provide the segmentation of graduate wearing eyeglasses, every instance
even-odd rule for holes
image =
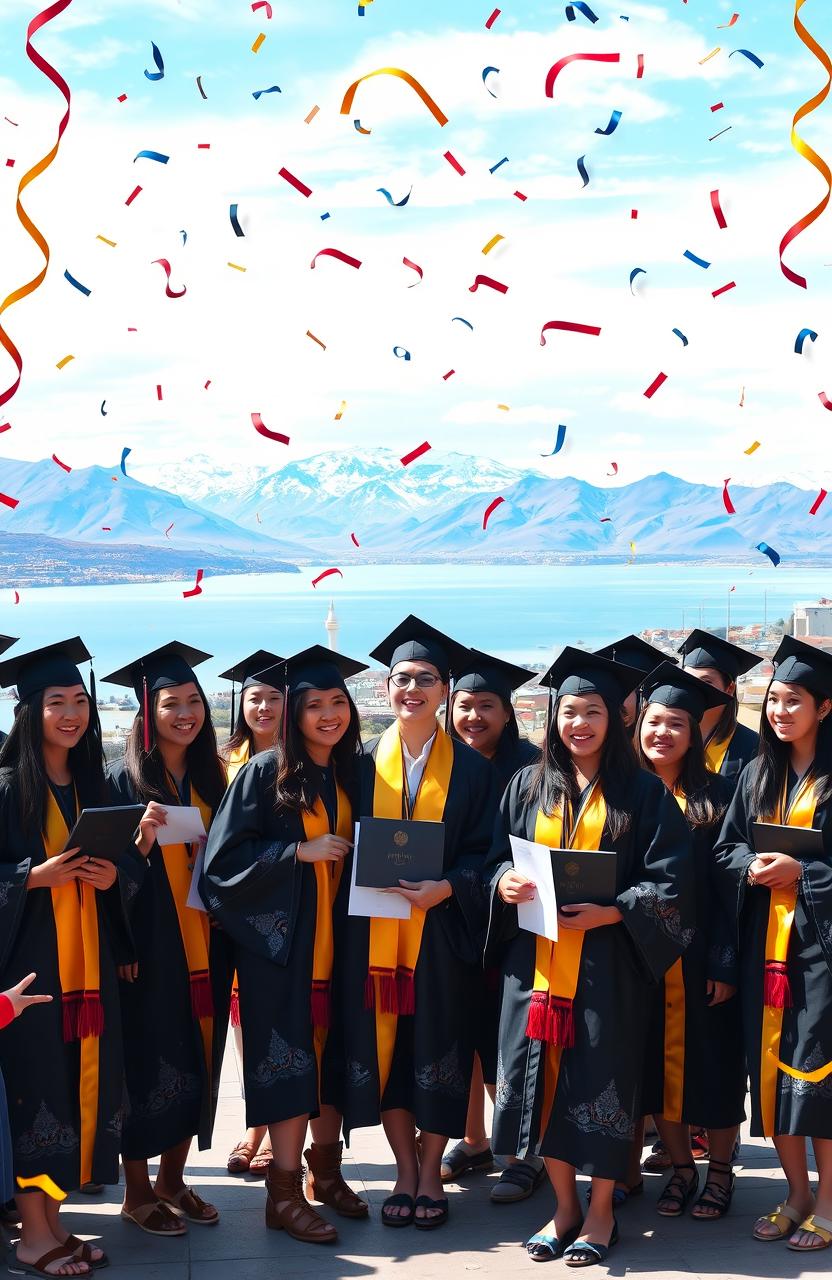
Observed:
[[[409,921],[347,917],[336,941],[338,987],[333,994],[340,1011],[344,1070],[341,1105],[345,1131],[382,1122],[396,1160],[397,1178],[393,1193],[381,1208],[385,1226],[434,1229],[448,1220],[448,1203],[442,1192],[440,1166],[447,1138],[464,1136],[474,1048],[475,1018],[485,912],[481,875],[497,802],[491,763],[441,728],[436,716],[447,697],[451,671],[460,667],[468,651],[412,614],[375,648],[371,656],[389,666],[388,695],[396,719],[362,759],[360,815],[445,822],[443,877],[436,881],[402,882],[396,891],[411,903]],[[421,1129],[421,1160],[416,1160],[415,1125]]]

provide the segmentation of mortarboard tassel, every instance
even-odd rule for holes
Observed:
[[[234,734],[236,729],[235,698],[235,682],[232,680],[231,698],[230,736]]]
[[[142,703],[143,725],[143,743],[145,754],[149,754],[151,749],[150,720],[150,711],[148,687],[146,675],[143,675],[142,684]]]

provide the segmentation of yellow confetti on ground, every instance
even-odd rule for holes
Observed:
[[[699,65],[702,65],[712,58],[721,51],[721,47],[717,46],[703,58],[699,60]]]
[[[266,39],[266,34],[261,32],[255,40],[251,48],[251,51],[256,54],[259,50]]]
[[[502,234],[495,234],[488,242],[481,251],[483,255],[487,255],[497,243],[505,238]]]
[[[745,455],[750,455],[754,453],[760,446],[760,442],[756,440],[748,447],[744,451]]]
[[[56,367],[59,371],[61,369],[71,361],[75,359],[74,355],[70,354],[62,358],[56,365]]]
[[[227,265],[232,268],[242,272],[247,272],[247,267],[228,261]]]
[[[316,104],[305,118],[305,123],[310,123],[312,119],[316,116],[320,109],[318,105]]]
[[[99,234],[96,237],[96,239],[100,240],[112,247],[116,247],[117,243]]]

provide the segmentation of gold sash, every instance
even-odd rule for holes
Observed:
[[[312,1023],[317,1028],[329,1028],[331,1016],[331,982],[334,953],[332,912],[343,869],[343,863],[315,862],[314,867],[317,891],[316,921],[314,943],[311,1006]],[[302,812],[305,838],[308,842],[330,833],[330,823],[323,800],[318,796],[313,810]],[[337,790],[337,817],[335,834],[349,841],[352,835],[352,810],[346,794],[339,786]]]
[[[668,1121],[681,1123],[683,1106],[684,1090],[686,1011],[685,993],[682,958],[680,956],[667,972],[664,979],[665,1007],[664,1030],[664,1068],[663,1115]],[[687,796],[674,790],[674,797],[685,814],[687,807]]]
[[[719,774],[736,731],[734,728],[727,738],[717,740],[709,739],[704,748],[706,766],[711,772]]]
[[[227,781],[229,785],[233,780],[244,764],[247,763],[250,757],[250,744],[247,739],[240,746],[233,749],[229,754],[226,763],[226,773]]]
[[[420,950],[426,912],[414,906],[409,920],[371,919],[368,972],[365,987],[365,1007],[375,1009],[380,1096],[384,1093],[389,1077],[395,1043],[398,1017],[415,1012],[414,974]],[[373,816],[401,820],[405,780],[401,740],[397,721],[381,735],[376,751]],[[449,788],[454,756],[451,738],[438,727],[411,814],[418,821],[442,821]]]

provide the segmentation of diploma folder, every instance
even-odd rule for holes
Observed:
[[[824,856],[823,836],[821,829],[799,827],[754,821],[752,825],[754,844],[754,850],[757,854],[778,852],[786,854],[796,859]]]
[[[417,881],[442,879],[444,862],[444,823],[412,820],[400,820],[362,816],[360,822],[360,836],[356,856],[356,886],[377,889],[399,887],[399,880]]]
[[[65,845],[65,850],[80,846],[81,852],[80,857],[91,856],[95,858],[116,863],[120,860],[127,846],[132,843],[141,818],[145,810],[145,805],[134,805],[88,808],[82,810],[71,831]]]
[[[556,848],[551,850],[553,875],[558,909],[579,903],[590,903],[605,906],[614,905],[616,896],[616,872],[617,854],[613,851],[588,851]]]

